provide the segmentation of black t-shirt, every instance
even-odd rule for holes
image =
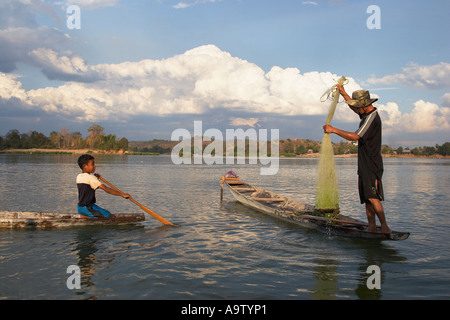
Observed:
[[[95,190],[102,184],[96,176],[86,173],[82,173],[78,175],[76,180],[79,193],[79,199],[78,206],[82,207],[96,203]]]
[[[380,117],[375,108],[374,110],[367,114],[360,115],[361,120],[359,128],[356,132],[360,137],[358,141],[358,174],[362,177],[368,177],[381,180],[383,172],[383,162],[381,154],[381,147],[382,125]]]

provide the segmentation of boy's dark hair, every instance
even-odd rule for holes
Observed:
[[[83,166],[88,164],[90,160],[94,160],[95,159],[92,155],[86,154],[82,154],[78,159],[78,163],[79,167],[83,170]]]

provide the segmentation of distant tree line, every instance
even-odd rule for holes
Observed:
[[[279,143],[279,153],[282,155],[290,155],[292,156],[296,155],[300,155],[308,153],[318,153],[320,150],[320,142],[307,139],[292,139],[288,139],[280,140]]]
[[[320,153],[320,142],[308,139],[284,139],[279,141],[279,154],[285,156],[296,156],[311,153]],[[450,155],[450,142],[447,142],[442,145],[418,147],[412,149],[403,147],[393,148],[387,145],[383,145],[381,150],[382,154],[403,154],[407,153],[415,155],[431,156],[436,155]],[[162,154],[170,154],[172,149],[178,142],[155,139],[151,141],[136,141],[130,142],[129,151],[138,152],[150,152]],[[358,147],[357,143],[346,141],[342,141],[337,143],[333,143],[334,154],[338,155],[349,154],[357,154],[358,151]],[[202,147],[204,148],[211,142],[204,142]],[[246,141],[245,151],[248,151],[248,141]],[[192,153],[199,152],[192,147]],[[224,146],[223,151],[227,148]]]
[[[105,134],[104,128],[99,125],[95,124],[88,127],[88,135],[85,139],[80,132],[75,132],[71,133],[67,128],[63,128],[58,132],[52,131],[48,137],[41,133],[36,131],[31,131],[27,133],[21,133],[15,129],[9,131],[4,137],[0,136],[0,150],[9,149],[27,149],[31,148],[54,149],[83,149],[88,148],[109,151],[127,150],[129,142],[126,138],[117,139],[115,134]]]
[[[403,154],[407,153],[412,154],[418,156],[427,156],[440,155],[445,156],[450,155],[450,142],[446,142],[441,145],[436,144],[434,147],[432,146],[414,147],[416,148],[410,149],[409,147],[403,148],[404,147],[399,147],[395,149],[385,145],[382,148],[382,154]]]
[[[404,148],[403,147],[393,148],[387,145],[383,145],[381,150],[382,154],[404,154],[406,153],[418,156],[426,156],[441,155],[443,156],[450,155],[450,142],[447,142],[442,145],[416,147],[412,149],[408,147]],[[287,139],[283,140],[280,140],[280,154],[291,155],[300,155],[308,153],[315,153],[320,152],[320,142],[307,139],[306,140],[298,139]],[[357,154],[358,150],[358,146],[356,142],[346,141],[342,141],[337,143],[333,143],[334,154],[338,155],[347,154]]]
[[[15,129],[9,131],[4,137],[0,136],[0,150],[9,149],[27,149],[31,148],[54,149],[93,149],[109,151],[127,150],[137,152],[166,154],[170,153],[174,145],[179,142],[155,139],[151,141],[138,141],[130,142],[125,138],[116,139],[116,135],[110,134],[105,134],[103,127],[94,123],[88,129],[88,135],[85,139],[80,132],[75,132],[71,133],[67,128],[63,128],[58,132],[55,131],[51,132],[49,137],[36,131],[31,131],[27,133],[21,133]],[[280,155],[289,155],[294,156],[309,153],[316,153],[320,152],[320,142],[308,139],[285,139],[279,141],[279,151]],[[392,148],[386,145],[382,146],[381,154],[402,154],[407,153],[419,156],[427,156],[440,155],[445,156],[450,155],[450,142],[446,142],[442,145],[416,147],[412,149],[400,147],[396,148]],[[356,154],[358,151],[357,143],[346,141],[342,141],[337,143],[333,143],[334,154]],[[203,148],[210,143],[204,142]]]

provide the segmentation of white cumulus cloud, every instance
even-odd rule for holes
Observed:
[[[403,72],[398,74],[384,76],[380,78],[372,77],[366,81],[372,84],[391,84],[396,83],[404,86],[422,89],[446,89],[450,88],[450,63],[442,62],[438,64],[429,66],[423,66],[416,64],[411,64],[407,67],[403,68]]]
[[[213,45],[206,45],[189,50],[182,54],[162,60],[152,60],[148,59],[136,62],[125,62],[118,64],[102,64],[90,66],[81,57],[71,54],[65,56],[50,49],[37,49],[30,52],[33,58],[40,61],[49,77],[72,80],[61,86],[37,89],[27,92],[28,98],[46,110],[67,115],[72,114],[81,120],[114,119],[121,116],[130,116],[139,114],[154,115],[181,114],[198,114],[217,108],[234,109],[254,113],[265,113],[287,115],[318,115],[327,113],[330,104],[320,102],[320,96],[338,77],[330,73],[311,72],[302,74],[299,69],[274,67],[267,73],[255,64],[231,55]],[[359,89],[358,85],[353,81],[352,90]],[[339,116],[344,119],[346,114]]]
[[[79,56],[69,52],[65,55],[50,49],[39,48],[31,51],[32,59],[38,59],[48,74],[68,78],[65,84],[57,87],[46,87],[27,91],[22,88],[19,77],[11,74],[0,73],[0,108],[9,101],[20,102],[19,105],[40,110],[68,119],[76,119],[80,121],[126,121],[140,116],[197,115],[213,113],[215,109],[228,110],[229,123],[236,126],[240,125],[257,126],[261,118],[267,115],[289,117],[327,115],[331,101],[321,102],[320,97],[339,77],[329,72],[310,72],[302,73],[298,68],[282,68],[274,65],[267,73],[257,65],[226,52],[213,45],[204,45],[166,59],[155,60],[147,59],[135,62],[90,65]],[[398,103],[392,102],[376,105],[382,117],[385,133],[389,134],[397,132],[424,132],[450,130],[449,115],[450,96],[446,93],[441,107],[434,103],[419,100],[414,103],[414,109],[409,113],[401,112]],[[357,117],[344,103],[340,103],[334,117],[337,120],[356,122]],[[354,79],[350,78],[345,90],[350,93],[361,88]],[[248,117],[237,116],[235,112],[244,112]]]
[[[0,98],[5,100],[18,99],[16,100],[27,101],[27,93],[22,87],[21,83],[17,79],[20,77],[16,75],[1,73],[0,71]]]
[[[440,131],[446,131],[450,130],[450,108],[444,107],[440,107],[436,104],[422,100],[418,100],[413,104],[414,108],[410,113],[402,113],[399,109],[398,103],[391,102],[384,105],[379,105],[378,109],[383,122],[384,131],[387,135],[396,132],[409,132],[414,133]]]
[[[246,119],[244,118],[233,118],[230,123],[233,126],[238,126],[236,127],[242,126],[246,126],[255,127],[259,121],[259,118],[255,118],[254,117]]]
[[[32,61],[41,68],[43,73],[50,79],[56,79],[70,81],[78,81],[89,82],[95,80],[95,72],[86,63],[80,55],[72,54],[70,51],[65,53],[59,52],[49,48],[38,48],[29,52],[29,56]]]

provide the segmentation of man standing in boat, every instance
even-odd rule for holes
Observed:
[[[96,205],[96,201],[95,192],[97,188],[99,188],[112,195],[121,196],[126,199],[130,199],[130,195],[117,191],[102,184],[97,176],[92,174],[95,172],[95,159],[92,155],[84,154],[78,158],[78,164],[82,171],[77,177],[76,181],[79,193],[78,212],[81,215],[91,218],[113,218],[114,216],[108,211]]]
[[[345,91],[343,86],[337,84],[337,88],[351,109],[360,116],[361,121],[358,130],[354,132],[345,131],[335,128],[330,125],[323,125],[324,133],[334,133],[345,139],[352,141],[358,141],[358,186],[361,203],[365,203],[368,222],[368,231],[377,232],[375,215],[381,222],[381,232],[389,233],[391,231],[386,221],[383,207],[381,203],[384,199],[382,184],[383,164],[381,153],[381,141],[382,125],[381,120],[376,108],[371,104],[379,99],[371,99],[368,90],[358,90],[352,93],[352,99]]]

